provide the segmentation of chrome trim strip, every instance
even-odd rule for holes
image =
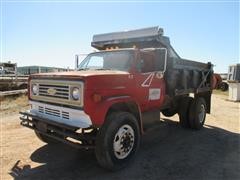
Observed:
[[[109,101],[119,99],[129,98],[131,96],[118,96],[114,97],[111,97],[106,100]]]

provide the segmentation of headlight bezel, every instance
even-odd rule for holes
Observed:
[[[71,90],[71,98],[76,101],[80,100],[81,96],[80,88],[78,87],[72,87]]]
[[[39,90],[38,85],[39,84],[32,84],[31,89],[32,94],[34,95],[38,95]]]

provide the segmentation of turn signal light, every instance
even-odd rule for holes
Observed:
[[[93,97],[93,101],[96,102],[100,102],[102,100],[102,96],[98,94],[94,94]]]

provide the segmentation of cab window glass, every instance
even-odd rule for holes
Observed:
[[[138,68],[142,73],[151,72],[155,71],[155,59],[153,55],[154,54],[151,54],[143,52],[143,53],[140,54],[140,60],[138,66]]]

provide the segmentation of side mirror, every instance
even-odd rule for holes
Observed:
[[[79,56],[77,55],[75,55],[75,70],[79,69],[78,68],[79,62]]]

